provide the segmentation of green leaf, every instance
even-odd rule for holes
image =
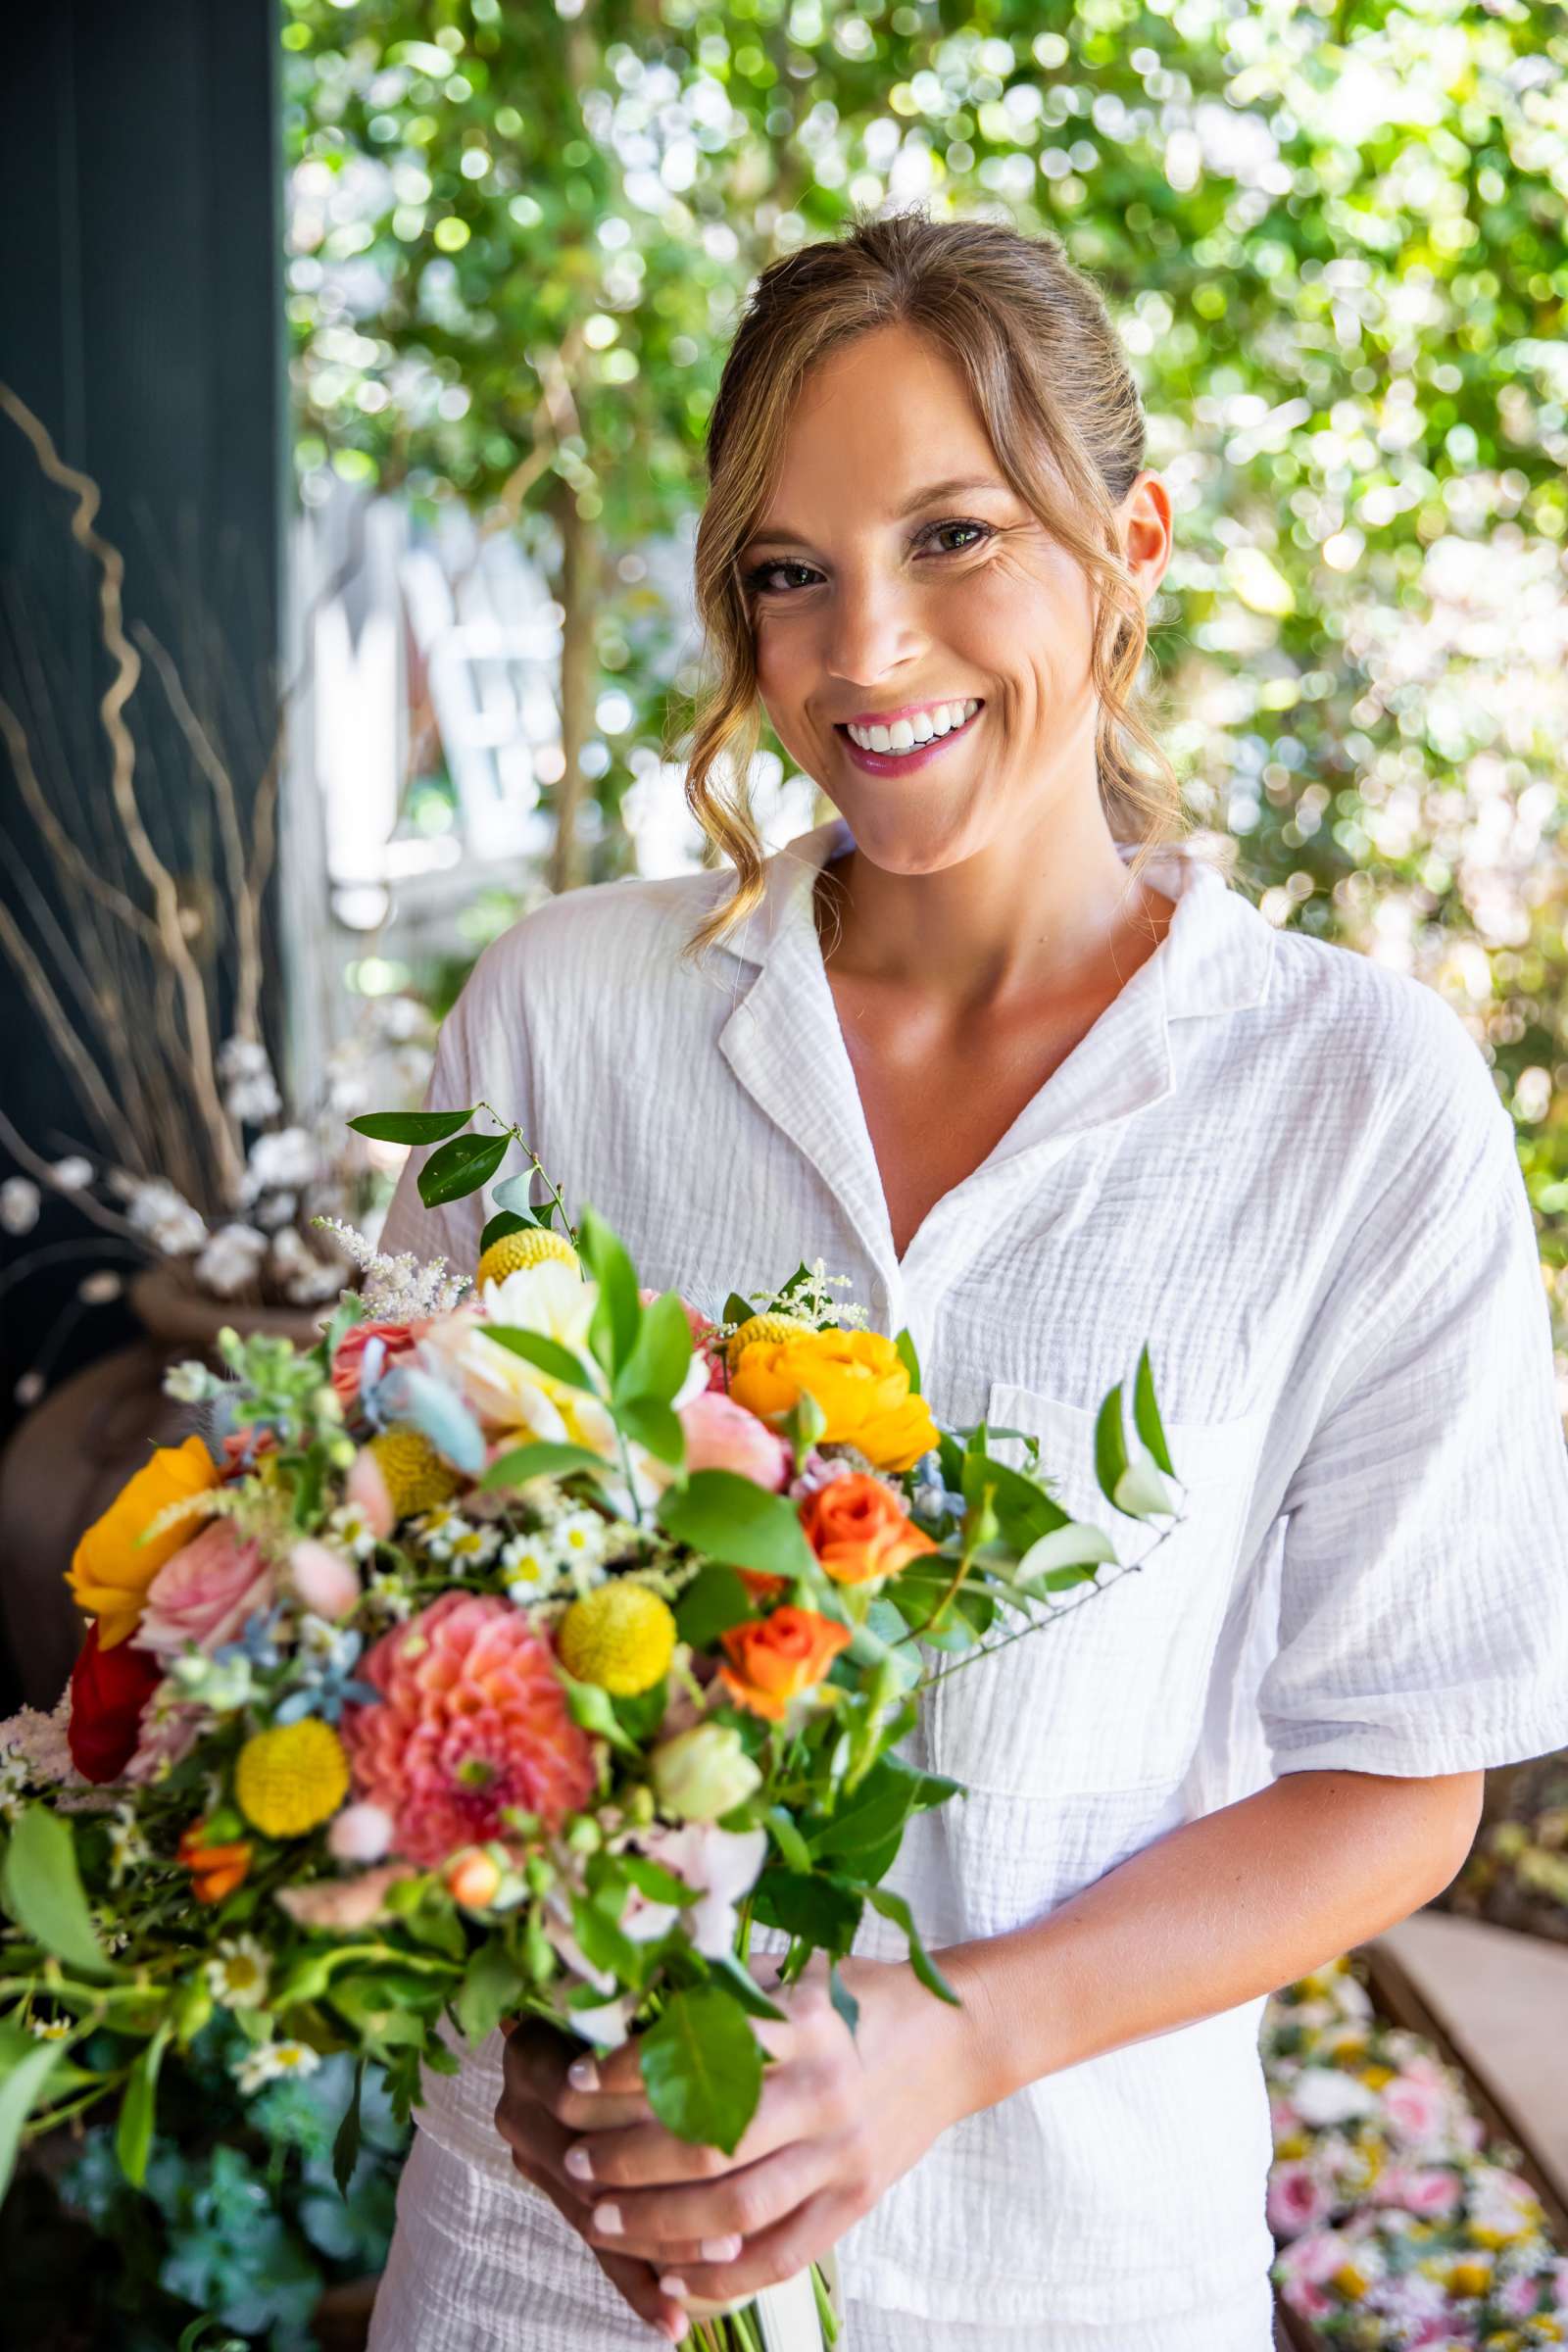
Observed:
[[[647,1396],[667,1404],[674,1398],[689,1371],[693,1350],[690,1327],[677,1295],[671,1291],[660,1294],[643,1311],[634,1346],[616,1377],[613,1394],[616,1402]]]
[[[504,1209],[488,1220],[482,1228],[478,1253],[482,1257],[494,1243],[515,1232],[529,1230],[533,1227],[533,1220]]]
[[[164,2022],[135,2061],[122,2097],[116,2135],[116,2157],[126,2180],[138,2188],[143,2186],[153,2132],[158,2075],[172,2029],[171,2022]]]
[[[1147,1342],[1140,1354],[1135,1377],[1133,1410],[1135,1429],[1160,1469],[1169,1476],[1175,1475],[1156,1402]]]
[[[684,1909],[693,1902],[696,1890],[675,1874],[648,1857],[626,1852],[617,1857],[619,1869],[624,1879],[650,1901]]]
[[[610,1466],[604,1457],[575,1444],[539,1441],[512,1449],[489,1466],[477,1482],[480,1489],[514,1488],[535,1477],[563,1477],[576,1471],[605,1472]]]
[[[499,1936],[493,1936],[474,1951],[453,2001],[460,2026],[472,2048],[478,2046],[516,2002],[524,1987],[522,1973]]]
[[[530,1197],[534,1171],[531,1166],[507,1178],[495,1187],[492,1197],[500,1210],[516,1216],[522,1228],[547,1222],[546,1214],[535,1208]]]
[[[782,2021],[787,2014],[767,1997],[746,1967],[734,1953],[725,1953],[708,1963],[710,1970],[720,1975],[748,2015],[775,2021]]]
[[[939,1997],[956,2006],[962,2005],[925,1949],[907,1902],[901,1896],[882,1887],[868,1886],[861,1890],[874,1909],[900,1927],[906,1936],[910,1964],[918,1981]]]
[[[716,1564],[704,1565],[681,1594],[674,1611],[679,1639],[701,1652],[713,1649],[721,1634],[757,1614],[747,1589],[732,1569]]]
[[[845,1796],[822,1827],[813,1826],[808,1833],[810,1851],[817,1857],[858,1858],[862,1852],[880,1847],[890,1837],[897,1838],[916,1805],[919,1777],[888,1757],[875,1763],[853,1791]]]
[[[921,1394],[919,1361],[912,1338],[906,1327],[903,1328],[895,1337],[894,1346],[908,1373],[910,1394],[917,1396]]]
[[[14,2172],[22,2132],[29,2115],[45,2106],[44,2093],[48,2081],[65,2054],[62,2042],[40,2039],[18,2029],[0,2029],[0,2202],[4,2199]]]
[[[637,1753],[637,1744],[621,1727],[609,1693],[597,1685],[578,1682],[557,1659],[555,1668],[556,1676],[564,1688],[569,1712],[580,1728],[605,1739],[614,1747],[631,1754]]]
[[[816,1873],[808,1875],[769,1868],[758,1882],[755,1898],[756,1916],[766,1924],[778,1927],[840,1959],[849,1952],[860,1920],[864,1901],[860,1890],[839,1880]]]
[[[716,1560],[734,1566],[795,1578],[809,1574],[815,1563],[793,1501],[765,1491],[734,1472],[710,1469],[695,1472],[681,1487],[669,1489],[659,1500],[656,1513],[668,1535]]]
[[[615,1379],[630,1357],[637,1342],[643,1310],[639,1300],[639,1288],[633,1264],[617,1235],[591,1206],[584,1205],[579,1223],[578,1250],[599,1290],[589,1332],[590,1347],[607,1374]]]
[[[38,1802],[25,1807],[15,1824],[5,1861],[4,1890],[7,1907],[23,1931],[78,1974],[94,1978],[116,1978],[124,1973],[105,1954],[92,1923],[78,1870],[73,1835],[66,1822]]]
[[[743,2006],[730,1990],[712,1982],[677,1993],[639,2042],[642,2075],[654,2112],[668,2131],[687,2142],[713,2146],[732,2156],[759,2105],[762,2077],[762,2056]]]
[[[1104,1398],[1097,1418],[1095,1433],[1095,1463],[1097,1479],[1102,1493],[1113,1504],[1117,1485],[1129,1464],[1121,1407],[1122,1389],[1119,1382]]]
[[[649,1396],[638,1396],[626,1400],[616,1407],[616,1419],[628,1438],[645,1448],[661,1461],[678,1470],[683,1468],[685,1459],[685,1434],[678,1416],[667,1402]]]
[[[352,1117],[346,1122],[352,1130],[370,1139],[404,1144],[414,1147],[435,1145],[459,1134],[474,1115],[471,1107],[462,1110],[374,1113]]]
[[[964,1455],[961,1474],[961,1490],[968,1504],[978,1505],[983,1489],[990,1487],[992,1503],[1003,1539],[1016,1553],[1024,1550],[1036,1541],[1067,1523],[1068,1514],[1031,1478],[982,1449],[986,1439],[1006,1434],[999,1431],[985,1432],[983,1424],[974,1446]]]
[[[859,2014],[859,2005],[843,1981],[837,1962],[830,1964],[829,1977],[830,1999],[834,2008],[845,2024],[853,2038],[857,2035]]]
[[[421,1200],[429,1208],[471,1195],[489,1181],[503,1161],[512,1140],[509,1134],[492,1137],[473,1135],[461,1136],[434,1152],[418,1173],[417,1187]]]
[[[805,1838],[793,1818],[782,1805],[775,1805],[768,1810],[766,1822],[786,1867],[793,1874],[809,1875],[812,1866],[810,1850]]]
[[[539,1369],[568,1385],[598,1395],[598,1385],[587,1367],[573,1351],[545,1335],[515,1327],[486,1323],[482,1327],[483,1336],[535,1365]]]
[[[638,1945],[597,1903],[573,1897],[571,1902],[572,1934],[589,1966],[609,1972],[622,1986],[635,1987],[643,1981],[645,1955],[656,1947]]]
[[[1018,1589],[1037,1582],[1043,1591],[1055,1591],[1086,1580],[1097,1564],[1116,1561],[1116,1546],[1107,1533],[1092,1523],[1069,1521],[1067,1525],[1036,1540],[1019,1559],[1013,1582]]]
[[[341,2196],[347,2197],[350,2183],[357,2165],[361,2144],[361,2098],[366,2060],[362,2055],[356,2063],[350,2098],[334,2138],[332,2152],[333,2178]]]
[[[720,1321],[738,1326],[751,1319],[757,1311],[753,1304],[737,1292],[731,1292],[724,1300]]]

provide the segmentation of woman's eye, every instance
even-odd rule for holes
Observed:
[[[800,585],[808,587],[817,576],[813,566],[798,562],[776,560],[757,565],[745,575],[743,587],[750,596],[789,596],[795,583],[780,580],[780,574],[804,575]],[[915,543],[917,547],[952,533],[973,534],[958,545],[940,547],[934,551],[940,555],[959,555],[969,552],[992,535],[991,526],[976,521],[951,520],[931,524],[918,534]]]

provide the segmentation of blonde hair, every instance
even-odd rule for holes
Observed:
[[[979,219],[935,221],[917,208],[882,218],[857,218],[841,236],[807,245],[769,265],[757,279],[726,360],[706,439],[709,491],[695,545],[695,594],[711,678],[696,701],[685,798],[712,850],[731,860],[736,887],[702,918],[682,952],[689,958],[721,942],[760,899],[763,847],[748,808],[746,780],[762,732],[753,632],[739,576],[738,554],[759,526],[777,472],[794,402],[808,371],[830,353],[874,328],[905,324],[931,338],[963,376],[1007,483],[1081,564],[1098,592],[1090,676],[1099,699],[1097,760],[1102,800],[1112,837],[1139,844],[1128,871],[1135,879],[1160,844],[1187,831],[1178,776],[1136,705],[1138,676],[1149,638],[1145,611],[1122,558],[1114,512],[1144,466],[1145,423],[1141,400],[1099,287],[1068,261],[1059,242]]]

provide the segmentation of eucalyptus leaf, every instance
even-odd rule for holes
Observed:
[[[19,2033],[0,2041],[0,2202],[4,2199],[13,2175],[22,2132],[29,2115],[45,2106],[43,2094],[64,2053],[59,2041],[41,2040]]]

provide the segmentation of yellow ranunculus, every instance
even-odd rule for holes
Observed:
[[[819,1442],[855,1445],[876,1468],[906,1471],[937,1444],[939,1433],[922,1398],[910,1393],[907,1369],[890,1338],[863,1329],[829,1329],[779,1340],[753,1342],[743,1348],[728,1388],[732,1399],[763,1418],[787,1411],[803,1392],[812,1396],[827,1418]]]
[[[197,1522],[186,1517],[145,1544],[138,1541],[148,1526],[168,1505],[215,1488],[220,1474],[201,1439],[192,1435],[180,1447],[156,1449],[151,1461],[130,1479],[107,1512],[86,1531],[76,1546],[67,1579],[82,1611],[98,1619],[99,1649],[115,1647],[133,1634],[143,1613],[148,1588],[166,1563],[190,1540]]]

